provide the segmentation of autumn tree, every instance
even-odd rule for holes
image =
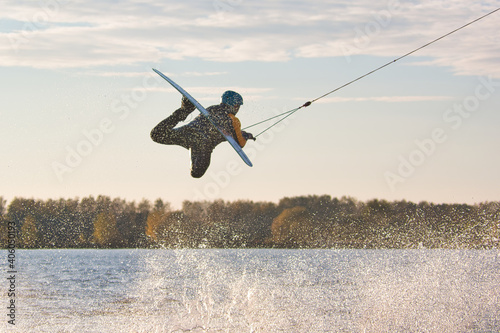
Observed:
[[[93,238],[97,244],[103,247],[112,247],[116,246],[119,240],[119,234],[117,226],[116,217],[111,213],[102,212],[98,214],[94,222],[94,229]]]
[[[152,241],[157,242],[159,239],[160,232],[164,229],[167,222],[167,217],[170,210],[168,205],[165,205],[161,199],[157,199],[154,205],[154,208],[148,215],[146,223],[146,230],[145,232],[147,237],[149,237]]]
[[[6,210],[6,201],[1,195],[0,198],[0,218],[3,218],[5,214]]]
[[[21,243],[24,248],[33,248],[37,247],[39,243],[39,238],[38,240],[39,235],[37,225],[37,220],[32,215],[28,215],[25,219],[23,224],[21,228]]]
[[[304,245],[311,240],[313,228],[314,228],[311,214],[307,211],[306,207],[298,206],[291,208],[287,208],[278,216],[274,220],[271,227],[273,243],[274,242],[279,245],[294,247],[299,247]]]
[[[159,231],[161,227],[165,222],[167,212],[164,211],[154,210],[148,216],[146,224],[146,236],[150,238],[153,241],[158,241],[158,239]]]
[[[7,221],[5,217],[6,209],[6,201],[2,198],[4,197],[0,196],[0,247],[3,247],[7,245],[8,228]]]

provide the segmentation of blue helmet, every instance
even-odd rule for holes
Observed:
[[[243,105],[243,99],[241,95],[233,91],[226,91],[222,96],[222,103],[228,105],[232,106],[236,106]]]

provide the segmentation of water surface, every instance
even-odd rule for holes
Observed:
[[[230,250],[26,250],[18,251],[19,262],[16,328],[7,325],[7,319],[1,326],[13,332],[291,332],[500,332],[500,255],[499,251],[451,250],[265,250],[260,249]]]

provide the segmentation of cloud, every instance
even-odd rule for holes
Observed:
[[[367,55],[397,57],[494,9],[495,1],[485,1],[473,4],[466,0],[446,1],[424,1],[394,0],[379,2],[365,0],[347,1],[251,1],[226,0],[206,1],[187,0],[182,2],[144,0],[124,1],[119,4],[96,0],[82,1],[47,0],[43,2],[8,0],[0,16],[0,20],[18,23],[9,25],[10,30],[0,29],[0,65],[5,66],[25,66],[41,68],[71,68],[137,64],[147,62],[158,63],[166,59],[177,59],[197,58],[208,61],[234,62],[251,61],[282,62],[293,58],[344,57],[349,61],[353,55]],[[429,47],[419,51],[418,55],[432,58],[425,65],[448,66],[457,74],[500,76],[500,42],[493,35],[499,28],[497,13]]]
[[[220,86],[216,87],[212,86],[199,86],[197,87],[184,87],[185,90],[192,94],[202,95],[206,95],[219,96],[223,92],[229,90],[237,91],[241,93],[246,95],[253,94],[257,95],[269,92],[273,90],[272,88],[264,88],[246,87],[224,86]],[[166,83],[167,85],[163,87],[161,86],[155,86],[144,88],[148,91],[155,92],[163,92],[174,93],[178,94],[177,90]]]
[[[194,77],[207,76],[215,76],[224,75],[228,73],[226,72],[184,72],[186,73],[182,73],[178,76]]]
[[[96,71],[90,70],[88,71],[77,72],[76,75],[87,76],[112,77],[139,77],[141,78],[152,75],[154,74],[151,72],[132,72],[120,71],[116,72],[110,71]],[[185,72],[181,73],[164,73],[168,76],[177,77],[194,77],[215,76],[224,75],[228,72]]]

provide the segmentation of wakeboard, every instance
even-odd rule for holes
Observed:
[[[221,128],[212,120],[208,111],[197,101],[186,91],[180,86],[168,77],[162,73],[158,70],[153,68],[156,73],[168,82],[178,91],[184,96],[190,100],[193,104],[210,122],[225,138],[238,154],[242,159],[248,166],[252,167],[253,165],[250,160],[241,147],[231,135]]]

